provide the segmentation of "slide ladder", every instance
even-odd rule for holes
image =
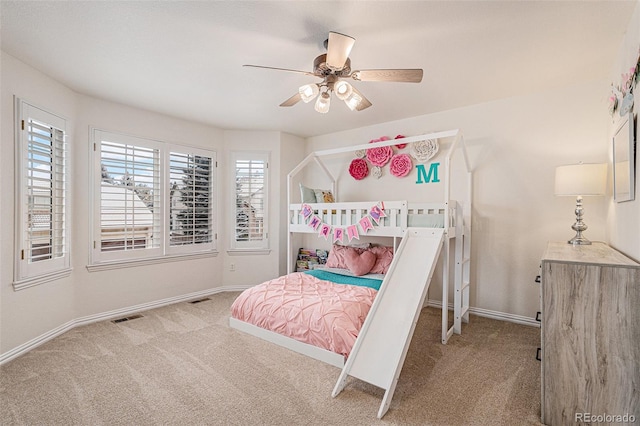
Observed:
[[[377,417],[382,418],[388,409],[414,332],[443,243],[445,229],[408,228],[399,246],[393,261],[363,325],[359,335],[340,375],[331,396],[336,397],[344,388],[349,375],[384,389],[385,393]]]

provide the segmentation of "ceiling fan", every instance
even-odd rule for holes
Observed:
[[[315,110],[321,113],[327,113],[330,107],[331,93],[335,93],[337,98],[344,101],[351,110],[360,111],[369,107],[373,104],[360,92],[348,82],[343,79],[349,78],[358,81],[412,82],[417,83],[421,82],[423,75],[423,69],[373,69],[352,71],[349,55],[355,42],[353,37],[335,32],[329,32],[329,38],[325,40],[326,54],[322,54],[315,58],[312,72],[256,65],[243,65],[249,67],[270,69],[304,74],[322,79],[321,83],[312,83],[301,86],[296,94],[283,102],[280,106],[285,107],[293,106],[301,100],[306,103],[310,102],[317,97],[315,105]]]

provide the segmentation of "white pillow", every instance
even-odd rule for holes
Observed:
[[[309,188],[300,183],[301,199],[301,203],[316,203],[317,201],[314,189]]]

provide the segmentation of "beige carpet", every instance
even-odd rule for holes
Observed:
[[[77,328],[0,367],[0,424],[5,425],[397,425],[510,425],[539,424],[540,400],[540,363],[534,359],[539,342],[539,329],[472,316],[462,335],[455,335],[447,346],[439,343],[440,310],[429,308],[423,310],[389,411],[381,421],[376,418],[383,391],[350,377],[344,391],[336,398],[330,397],[340,370],[230,328],[228,324],[229,307],[238,293],[221,293],[200,304],[181,303],[144,312],[142,318],[118,324],[103,322]]]

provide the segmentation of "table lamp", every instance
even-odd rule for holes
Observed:
[[[571,227],[577,234],[567,243],[575,245],[589,245],[592,243],[581,234],[588,228],[582,219],[584,212],[582,205],[583,196],[600,196],[605,195],[607,164],[580,164],[562,166],[556,167],[555,182],[555,195],[560,196],[576,196],[576,221]]]

